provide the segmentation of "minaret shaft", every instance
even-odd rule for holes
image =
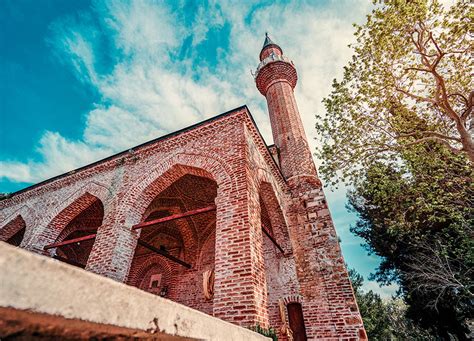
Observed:
[[[257,70],[256,79],[257,87],[267,100],[274,142],[279,152],[279,161],[282,172],[286,179],[301,175],[317,177],[317,172],[312,157],[311,153],[298,109],[293,90],[297,82],[297,75],[296,70],[292,62],[283,56],[281,48],[275,44],[268,37],[260,55],[261,62]]]
[[[297,82],[297,75],[295,67],[291,61],[283,55],[281,47],[274,43],[267,35],[260,56],[260,63],[256,72],[255,79],[258,90],[266,97],[274,141],[278,151],[280,168],[287,184],[290,198],[285,215],[287,219],[289,238],[292,248],[292,255],[298,280],[297,294],[302,297],[302,301],[295,306],[287,306],[288,313],[300,304],[302,323],[289,323],[296,340],[368,340],[353,292],[339,244],[337,235],[311,153],[293,92]]]
[[[299,175],[310,175],[317,176],[316,169],[312,158],[299,112],[291,85],[287,82],[274,82],[268,89],[266,95],[274,142],[278,149],[280,157],[280,163],[282,172],[286,179]]]

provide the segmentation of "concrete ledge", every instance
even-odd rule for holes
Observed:
[[[261,335],[168,300],[63,263],[53,259],[31,253],[0,242],[0,338],[7,337],[1,333],[25,335],[35,332],[42,336],[67,336],[77,338],[106,337],[112,336],[150,338],[161,340],[270,340]]]

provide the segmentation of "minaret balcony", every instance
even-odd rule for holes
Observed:
[[[293,61],[286,57],[282,55],[278,55],[274,53],[271,54],[271,55],[261,61],[258,66],[254,74],[253,75],[255,79],[256,79],[261,69],[267,65],[271,63],[278,62],[285,62],[295,67]]]

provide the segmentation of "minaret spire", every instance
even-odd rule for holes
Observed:
[[[269,45],[276,45],[271,39],[268,34],[268,32],[265,32],[265,39],[262,49]]]
[[[272,53],[276,53],[276,54],[280,55],[284,54],[280,46],[274,42],[273,42],[268,33],[267,31],[265,34],[265,38],[264,43],[262,47],[262,49],[260,53],[260,59],[261,61]]]
[[[263,47],[260,53],[260,63],[256,70],[255,77],[256,85],[259,91],[266,97],[267,101],[274,142],[279,152],[281,169],[284,176],[288,179],[297,175],[303,175],[313,177],[317,177],[317,173],[307,141],[303,126],[293,91],[297,83],[297,73],[293,62],[283,55],[283,50],[266,33]]]

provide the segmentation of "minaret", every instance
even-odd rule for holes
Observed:
[[[258,90],[266,97],[267,101],[273,136],[274,142],[279,154],[279,161],[283,175],[287,180],[296,176],[304,176],[317,177],[317,173],[308,144],[301,119],[295,99],[293,90],[297,82],[297,73],[293,62],[283,55],[281,47],[274,43],[266,33],[264,44],[260,54],[260,63],[256,69],[255,79]]]
[[[257,88],[267,100],[274,142],[278,151],[279,163],[282,173],[286,180],[291,198],[288,204],[285,214],[299,286],[297,294],[303,298],[300,303],[301,314],[294,321],[304,321],[303,325],[296,323],[292,328],[296,340],[317,339],[325,339],[338,340],[343,339],[368,340],[353,292],[334,226],[306,137],[293,92],[297,82],[297,73],[293,62],[283,55],[281,47],[274,43],[267,34],[260,55],[260,63],[256,71],[255,78]],[[290,328],[293,323],[289,312]]]

